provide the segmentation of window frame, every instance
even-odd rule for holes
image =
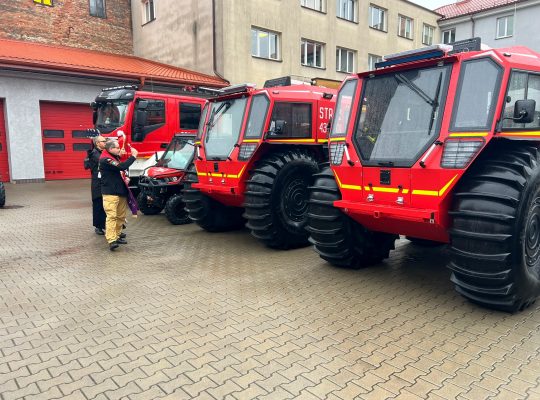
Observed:
[[[425,23],[423,23],[422,36],[422,43],[429,46],[433,45],[434,36],[435,32],[435,27]],[[425,34],[426,28],[429,30],[431,30],[430,42],[428,43],[424,40],[425,38]]]
[[[342,20],[347,21],[354,23],[358,23],[358,0],[337,0],[336,3],[336,16],[337,18]],[[351,2],[353,6],[352,13],[352,19],[350,19],[343,15],[341,15],[341,10],[340,6],[342,2]]]
[[[202,110],[202,105],[199,103],[190,102],[186,101],[182,101],[178,102],[178,114],[179,118],[178,125],[180,130],[188,130],[193,131],[198,129],[200,118],[201,120]],[[186,113],[191,114],[195,108],[196,107],[198,107],[198,111],[199,117],[195,128],[192,124],[191,127],[186,127],[182,126],[182,121],[186,118],[182,118],[182,111],[184,106],[187,106],[192,108],[192,112],[188,112],[184,109],[184,114]]]
[[[378,31],[384,32],[388,32],[387,16],[387,12],[388,10],[382,7],[376,5],[372,3],[369,4],[368,15],[369,20],[368,23],[369,27]],[[373,25],[373,20],[372,9],[376,9],[377,10],[383,14],[383,22],[382,20],[383,25],[382,29],[380,29]]]
[[[529,86],[529,79],[532,74],[540,79],[540,72],[538,71],[525,70],[516,68],[511,69],[506,89],[504,99],[508,98],[510,90],[510,84],[512,77],[515,73],[520,73],[527,74],[527,86],[524,88],[525,96],[524,100],[528,98]],[[540,131],[540,126],[536,127],[537,129],[534,129],[535,127],[504,127],[505,109],[504,104],[499,117],[500,125],[500,131],[505,132],[535,131]],[[538,107],[540,103],[536,105]]]
[[[415,39],[414,38],[414,19],[410,17],[406,16],[402,14],[398,14],[398,35],[399,37],[411,40]],[[401,21],[404,20],[405,22],[405,31],[404,35],[401,35],[400,30],[401,32]],[[407,36],[407,29],[406,29],[408,20],[409,22],[410,20],[410,36],[411,37]]]
[[[156,12],[154,0],[142,0],[142,11],[141,15],[143,20],[142,25],[145,25],[155,20],[156,20]],[[148,16],[148,10],[150,10],[150,16]],[[146,7],[151,4],[151,8]]]
[[[326,64],[325,59],[326,57],[325,44],[323,43],[304,38],[301,38],[301,66],[320,69],[326,69]],[[307,65],[307,50],[308,44],[312,44],[314,47],[314,65]],[[317,57],[316,58],[318,45],[320,48],[320,56],[321,64],[320,66],[316,65]],[[304,59],[305,56],[305,61]]]
[[[377,55],[370,53],[368,53],[368,70],[370,70],[371,71],[376,69],[375,66],[376,63],[382,61],[382,56]],[[378,60],[373,63],[373,66],[371,66],[371,61],[373,58],[377,58]]]
[[[313,111],[314,107],[314,103],[307,101],[276,100],[275,100],[271,106],[272,111],[270,115],[270,119],[269,121],[270,127],[273,120],[275,109],[276,111],[276,105],[281,104],[291,104],[291,112],[294,105],[309,105],[309,123],[308,134],[303,136],[295,135],[294,134],[295,131],[292,131],[290,136],[280,135],[274,136],[266,135],[266,139],[288,140],[286,139],[304,139],[312,137],[312,131],[314,123],[313,119],[314,115]]]
[[[313,1],[319,1],[320,3],[320,9],[315,8],[305,4],[306,1],[310,1],[308,0],[300,0],[300,4],[302,8],[304,8],[315,11],[321,13],[326,14],[326,0],[310,0]]]
[[[247,114],[246,125],[241,139],[259,139],[265,136],[266,131],[265,126],[266,128],[269,112],[272,107],[271,99],[269,97],[266,93],[262,92],[252,96],[250,100],[249,106],[249,110]],[[249,134],[247,125],[249,124],[253,110],[254,100],[261,97],[264,98],[267,102],[266,108],[264,113],[263,122],[260,134],[254,135]]]
[[[456,30],[455,28],[452,28],[448,29],[441,31],[441,42],[444,44],[449,44],[455,42],[456,34]],[[445,42],[444,37],[447,32],[451,37],[453,33],[453,41],[451,41]],[[449,38],[450,40],[450,37]]]
[[[90,16],[98,18],[107,19],[106,4],[106,0],[88,0],[89,10],[89,14]],[[99,15],[98,9],[99,9],[97,4],[98,2],[102,2],[102,7],[103,15]],[[95,14],[92,13],[92,3],[94,3],[95,10]]]
[[[514,29],[514,15],[512,14],[496,18],[496,35],[495,39],[503,39],[511,37],[513,37]],[[499,29],[499,21],[504,19],[505,21],[505,35],[501,35]],[[508,22],[511,17],[512,21],[511,27],[512,33],[508,34],[509,27],[509,23]]]
[[[502,80],[504,72],[504,68],[488,55],[487,57],[482,57],[475,59],[471,59],[464,61],[460,67],[458,82],[454,98],[452,104],[451,117],[449,127],[449,132],[481,132],[490,131],[493,124],[499,98],[497,97],[492,101],[490,113],[488,119],[488,125],[481,127],[456,127],[457,107],[457,102],[460,99],[464,84],[463,85],[466,68],[464,68],[465,64],[471,63],[482,62],[488,60],[497,67],[497,81],[495,87],[494,94],[499,94],[501,90]]]
[[[255,58],[274,61],[281,61],[281,51],[280,47],[281,43],[280,33],[274,31],[268,30],[254,26],[251,26],[251,30],[250,33],[257,32],[257,54],[253,54],[253,41],[251,44],[251,56]],[[276,58],[272,58],[271,55],[270,41],[269,40],[268,57],[260,55],[260,47],[259,32],[265,33],[269,35],[274,35],[276,39]],[[253,40],[253,38],[250,39]]]
[[[349,74],[354,73],[356,61],[356,56],[357,52],[354,50],[338,46],[336,48],[336,70],[337,72]],[[347,53],[352,53],[352,63],[351,70],[345,70],[339,67],[342,65],[342,59],[343,61],[342,53],[345,52],[346,54],[346,62],[348,65],[348,58]],[[339,51],[339,56],[338,54]]]

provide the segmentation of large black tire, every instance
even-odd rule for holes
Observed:
[[[147,197],[144,192],[140,192],[137,197],[137,200],[138,206],[141,212],[146,215],[156,215],[160,213],[163,209],[162,207],[158,207],[150,205],[148,201]]]
[[[165,207],[165,214],[170,223],[174,225],[181,225],[191,223],[191,220],[185,208],[185,204],[183,200],[183,196],[179,194],[170,197],[167,201]]]
[[[450,234],[450,260],[449,267],[452,271],[451,279],[457,291],[471,301],[487,307],[509,312],[519,311],[533,303],[540,292],[540,162],[538,148],[528,143],[506,141],[502,143],[493,143],[482,153],[462,179],[454,191],[452,210],[453,225]]]
[[[253,236],[272,248],[282,249],[295,248],[309,245],[309,234],[305,229],[307,222],[307,210],[309,195],[309,188],[313,181],[314,174],[318,172],[318,164],[315,158],[307,151],[299,150],[289,150],[283,152],[271,154],[257,163],[247,183],[244,203],[245,209],[244,217],[248,220],[246,225]]]
[[[4,182],[0,182],[0,207],[3,207],[5,204],[6,196],[5,191],[5,187],[3,183]]]
[[[341,195],[330,167],[325,167],[316,177],[315,182],[311,190],[308,213],[308,225],[307,229],[310,233],[310,240],[314,245],[321,258],[336,266],[356,269],[379,263],[389,257],[389,251],[395,249],[394,245],[398,235],[370,231],[349,217],[333,206],[334,202],[341,199]]]
[[[197,225],[209,232],[220,232],[233,230],[242,228],[245,222],[242,216],[242,208],[228,207],[209,197],[201,193],[198,189],[192,188],[192,184],[199,182],[195,167],[192,163],[186,172],[186,178],[183,192],[184,196],[185,208],[188,213],[190,219],[197,223]]]

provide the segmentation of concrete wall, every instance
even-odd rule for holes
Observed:
[[[25,180],[44,179],[44,170],[39,101],[53,101],[83,103],[87,104],[93,100],[103,87],[115,86],[126,83],[111,81],[81,80],[41,75],[9,72],[0,72],[0,98],[4,99],[8,153],[9,159],[11,181]]]
[[[96,50],[121,54],[132,54],[133,48],[131,25],[130,0],[106,0],[106,18],[90,16],[89,9],[89,0],[53,0],[53,7],[36,4],[31,0],[1,0],[0,5],[0,38],[7,39],[22,40]]]
[[[133,19],[134,54],[139,56],[175,66],[213,75],[212,28],[212,0],[162,0],[154,1],[156,19],[143,25],[143,3],[139,0],[133,0],[131,4]]]
[[[540,36],[535,34],[538,30],[538,22],[540,19],[540,1],[530,1],[524,3],[503,7],[473,15],[471,21],[471,16],[461,17],[439,22],[441,31],[453,28],[456,28],[456,40],[461,40],[470,38],[476,36],[481,38],[482,42],[493,48],[500,48],[518,45],[526,46],[540,53]],[[514,33],[512,37],[496,39],[497,29],[497,18],[509,15],[514,15]]]
[[[297,75],[310,78],[319,77],[338,80],[343,80],[346,74],[336,71],[336,47],[341,47],[357,51],[355,69],[360,72],[368,68],[368,54],[382,55],[422,47],[422,27],[424,22],[437,28],[437,15],[413,4],[402,0],[379,0],[371,2],[387,10],[387,32],[376,31],[368,26],[369,2],[359,0],[358,23],[336,18],[336,0],[327,0],[326,13],[322,13],[300,6],[300,0],[262,0],[240,1],[224,0],[226,7],[219,11],[223,14],[223,55],[222,59],[224,75],[231,83],[252,82],[262,85],[265,79],[288,75]],[[250,35],[251,25],[281,33],[281,61],[276,61],[255,58],[251,56],[251,40]],[[301,52],[300,45],[302,38],[325,43],[325,58],[324,69],[301,66]],[[398,13],[414,19],[414,40],[398,37]],[[433,38],[438,37],[437,29]]]

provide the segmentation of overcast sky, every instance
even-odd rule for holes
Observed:
[[[450,4],[456,1],[454,0],[408,0],[410,1],[417,4],[429,9],[434,9],[444,5]]]

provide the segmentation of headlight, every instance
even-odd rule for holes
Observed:
[[[343,157],[345,146],[346,145],[343,141],[338,143],[331,143],[330,146],[330,158],[331,164],[336,165],[341,165]]]
[[[476,153],[480,150],[484,143],[484,140],[472,139],[449,139],[445,142],[441,165],[442,168],[465,168],[469,164]]]
[[[258,145],[258,143],[245,143],[240,146],[239,156],[239,160],[244,161],[248,160],[252,156],[256,149]]]

